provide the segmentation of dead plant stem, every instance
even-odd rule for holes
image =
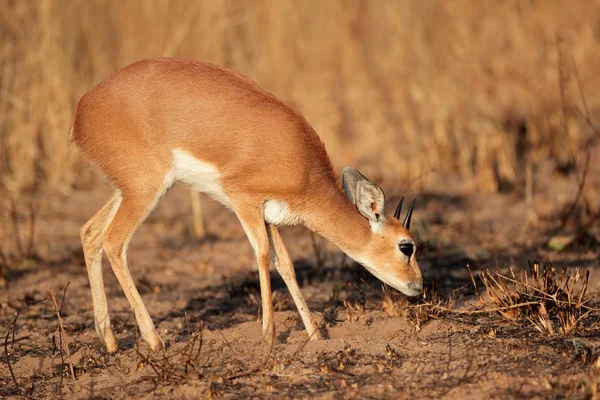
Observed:
[[[61,303],[61,307],[59,308],[57,303],[55,294],[52,288],[50,289],[52,302],[53,302],[59,325],[59,343],[61,354],[62,356],[63,347],[63,343],[66,350],[69,369],[70,371],[71,377],[74,381],[75,376],[72,362],[70,352],[68,340],[66,336],[62,319],[61,314],[62,308],[68,287],[70,283],[70,281],[65,288],[63,294],[62,302]]]
[[[20,308],[15,312],[15,316],[9,327],[9,329],[6,334],[4,343],[5,355],[5,359],[13,382],[17,389],[23,394],[24,390],[19,384],[16,377],[11,365],[10,360],[10,356],[8,350],[8,341],[12,331],[13,342],[14,344],[14,331],[16,327],[16,323],[20,313]]]

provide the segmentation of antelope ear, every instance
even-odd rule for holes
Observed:
[[[369,220],[373,229],[376,230],[375,224],[382,224],[385,218],[385,200],[383,191],[354,168],[348,166],[343,169],[342,178],[342,186],[347,198],[354,204],[361,215]]]

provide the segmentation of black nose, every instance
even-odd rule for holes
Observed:
[[[418,291],[420,294],[423,290],[423,283],[421,279],[419,282],[411,282],[407,284],[408,288],[414,291]]]

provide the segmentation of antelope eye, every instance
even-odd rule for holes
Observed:
[[[400,243],[399,246],[400,251],[406,256],[410,258],[413,255],[414,251],[414,244],[410,243]]]

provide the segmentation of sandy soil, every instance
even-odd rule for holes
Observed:
[[[576,337],[546,336],[524,323],[512,323],[495,314],[430,313],[416,322],[410,308],[424,300],[407,300],[399,293],[392,294],[395,313],[386,307],[380,283],[330,245],[301,227],[282,228],[282,235],[295,262],[300,286],[327,340],[307,342],[303,326],[281,279],[272,271],[279,343],[270,348],[262,344],[259,317],[260,297],[252,250],[234,216],[208,199],[204,204],[209,235],[204,241],[191,237],[188,189],[176,186],[166,197],[134,237],[128,256],[136,283],[168,349],[154,354],[138,337],[131,310],[105,260],[105,281],[113,323],[121,350],[109,356],[94,331],[91,298],[77,231],[111,194],[106,185],[92,190],[80,190],[68,196],[35,198],[37,222],[34,255],[5,270],[0,296],[1,350],[0,397],[63,398],[288,398],[555,398],[593,398],[600,385],[598,322],[591,324],[587,334]],[[599,249],[596,242],[568,251],[556,252],[540,245],[555,222],[548,218],[530,226],[525,225],[526,206],[519,195],[465,196],[458,192],[420,193],[414,223],[423,239],[429,239],[429,249],[419,257],[427,285],[442,299],[451,298],[454,310],[472,310],[476,302],[466,264],[476,272],[485,266],[525,268],[528,260],[538,259],[559,266],[585,266],[591,270],[590,293],[600,292]],[[553,181],[552,189],[573,195],[577,183],[573,177]],[[60,335],[58,319],[50,295],[52,289],[62,310],[65,336]],[[68,342],[75,380],[71,378],[67,356],[60,351],[60,341]],[[544,210],[544,186],[540,184],[538,209]],[[575,228],[568,225],[561,234],[572,235]],[[22,209],[20,223],[27,227],[26,212]],[[597,225],[588,230],[599,239]],[[8,360],[19,387],[12,380]],[[12,329],[16,309],[21,311]],[[389,206],[398,198],[391,195]]]

